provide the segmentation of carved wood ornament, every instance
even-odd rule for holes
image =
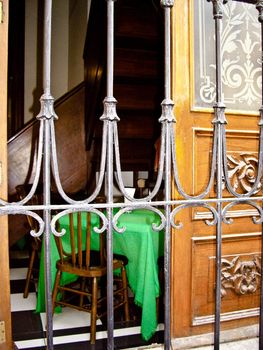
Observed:
[[[255,182],[258,170],[258,158],[254,154],[248,153],[242,153],[237,155],[229,154],[227,155],[228,167],[228,175],[232,185],[235,190],[239,192],[245,192],[250,191],[252,187]],[[257,193],[262,189],[262,181],[259,183],[257,191],[254,192]]]
[[[222,297],[226,296],[228,288],[229,289],[233,290],[236,294],[241,295],[253,294],[260,288],[261,268],[261,259],[259,255],[255,255],[249,260],[242,260],[240,256],[235,256],[232,260],[222,259],[222,269],[221,276],[222,282],[221,295]]]

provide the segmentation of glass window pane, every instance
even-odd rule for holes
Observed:
[[[222,75],[224,98],[227,109],[242,111],[258,111],[261,104],[261,71],[260,52],[261,48],[260,39],[260,25],[258,21],[258,12],[254,5],[230,1],[223,8],[222,43]],[[194,102],[194,107],[208,108],[212,108],[215,98],[215,47],[214,22],[212,14],[212,5],[206,1],[202,0],[193,0],[194,12]]]

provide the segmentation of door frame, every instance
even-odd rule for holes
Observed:
[[[8,42],[8,0],[2,0],[3,10],[2,23],[0,23],[0,36],[1,40],[0,51],[0,65],[1,69],[0,72],[0,124],[1,122],[0,134],[0,197],[7,200],[7,74]],[[7,350],[12,349],[11,318],[10,293],[10,283],[9,260],[8,228],[8,221],[7,216],[0,216],[1,237],[0,252],[1,284],[5,288],[0,288],[0,322],[4,320],[5,336],[5,341],[1,344],[0,342],[0,350]]]

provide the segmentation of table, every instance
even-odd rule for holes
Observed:
[[[126,255],[128,259],[128,263],[126,267],[127,276],[129,285],[134,294],[134,303],[142,308],[141,331],[142,336],[146,341],[155,333],[157,325],[156,312],[156,297],[158,297],[160,292],[157,261],[158,257],[163,255],[164,234],[163,231],[157,232],[152,230],[152,223],[160,223],[160,219],[158,215],[150,210],[140,209],[124,214],[118,219],[118,227],[126,226],[126,231],[121,234],[113,231],[113,249],[114,253]],[[45,295],[44,272],[44,264],[43,244],[41,253],[37,303],[36,312],[45,312]],[[51,237],[51,269],[52,287],[53,289],[56,271],[56,262],[59,258],[58,253],[53,235]],[[99,235],[93,231],[94,226],[99,226],[99,219],[97,215],[91,213],[91,225],[92,229],[91,238],[91,249],[98,249],[99,245]],[[63,274],[61,284],[73,282],[75,275]],[[69,219],[68,215],[60,219],[60,225],[67,230],[69,226]],[[67,234],[63,238],[63,245],[66,240]]]

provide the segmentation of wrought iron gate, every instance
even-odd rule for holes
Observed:
[[[192,207],[204,207],[214,216],[211,220],[206,220],[206,225],[216,225],[216,296],[214,342],[214,350],[219,349],[220,337],[221,283],[221,263],[222,223],[232,223],[226,216],[227,211],[235,205],[250,205],[258,211],[259,218],[253,217],[254,224],[261,224],[263,220],[262,196],[253,196],[257,191],[262,176],[263,160],[263,105],[260,109],[260,138],[258,155],[258,174],[252,189],[244,194],[238,193],[232,186],[228,175],[226,151],[226,121],[222,87],[221,29],[222,17],[222,7],[228,0],[208,0],[212,6],[215,24],[216,52],[216,100],[214,105],[213,134],[212,154],[209,180],[205,190],[201,194],[190,195],[185,192],[180,183],[177,167],[175,133],[176,118],[173,113],[174,104],[171,98],[171,11],[175,0],[161,0],[160,4],[164,12],[165,46],[164,98],[162,104],[162,114],[159,120],[161,124],[161,147],[157,180],[152,192],[144,198],[134,199],[126,192],[122,178],[118,139],[118,132],[117,123],[119,119],[116,110],[116,100],[113,93],[114,39],[114,8],[115,0],[107,0],[108,21],[107,26],[107,94],[104,100],[104,111],[100,119],[103,123],[103,133],[101,159],[98,184],[93,194],[85,200],[77,201],[67,196],[63,189],[60,179],[57,160],[55,129],[54,122],[57,118],[53,108],[53,99],[50,89],[51,23],[52,0],[45,0],[44,61],[44,92],[41,98],[41,110],[37,117],[40,123],[36,173],[31,190],[24,199],[16,203],[9,203],[0,199],[0,214],[23,214],[32,216],[39,224],[38,232],[31,231],[32,236],[44,235],[45,253],[45,268],[47,328],[47,346],[48,350],[53,350],[51,283],[50,260],[50,238],[52,234],[59,236],[65,233],[56,231],[56,223],[60,217],[71,212],[88,212],[97,214],[101,219],[101,227],[95,229],[100,233],[107,231],[107,295],[108,350],[114,350],[113,275],[112,269],[113,257],[112,235],[114,230],[121,234],[125,228],[120,229],[117,225],[119,217],[125,212],[143,208],[157,213],[161,220],[160,225],[152,224],[154,231],[165,230],[164,255],[165,287],[165,332],[164,348],[169,350],[171,345],[170,326],[170,286],[171,234],[172,228],[178,229],[183,225],[177,223],[175,219],[178,212],[185,208]],[[35,192],[40,179],[42,161],[43,165],[44,205],[26,205]],[[51,167],[58,191],[67,204],[63,205],[55,205],[51,203],[50,183],[51,175]],[[121,193],[131,202],[127,203],[113,203],[113,194],[114,162],[116,167],[116,178]],[[261,34],[263,38],[263,0],[248,0],[243,2],[254,4],[259,12],[259,21],[261,25]],[[107,186],[107,202],[98,204],[93,203],[100,191],[105,178]],[[157,193],[160,188],[163,177],[165,181],[165,197],[163,201],[154,200]],[[261,307],[260,318],[260,334],[259,349],[263,349],[263,315]],[[172,182],[175,186],[179,199],[173,200],[171,196],[171,188]],[[214,183],[216,183],[216,198],[207,198]],[[223,197],[223,182],[229,193],[229,197]],[[60,213],[51,218],[52,211],[60,209]],[[43,210],[44,220],[36,213]],[[113,208],[119,208],[118,214],[113,215]],[[263,305],[263,294],[260,301]],[[106,214],[101,211],[104,207]]]

